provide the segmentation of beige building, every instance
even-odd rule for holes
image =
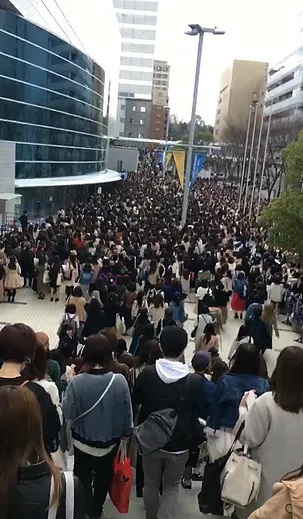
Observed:
[[[243,60],[234,60],[232,65],[222,74],[214,131],[214,138],[215,142],[226,142],[231,138],[231,134],[238,133],[245,134],[247,128],[249,113],[249,108],[252,101],[258,101],[259,105],[258,112],[260,119],[264,105],[264,100],[266,89],[267,79],[268,63]]]
[[[153,73],[152,92],[152,104],[160,106],[167,106],[169,99],[169,85],[170,67],[166,61],[155,60],[154,63]]]

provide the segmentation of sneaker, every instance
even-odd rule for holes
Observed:
[[[234,318],[237,319],[239,318],[238,314],[236,312]]]
[[[183,489],[192,489],[192,485],[191,481],[186,481],[183,477],[181,480],[181,485]]]
[[[49,300],[52,302],[55,300],[52,298]]]
[[[58,302],[59,300],[59,298],[57,298],[56,297],[55,302]]]

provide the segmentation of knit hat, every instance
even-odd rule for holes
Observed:
[[[209,366],[211,358],[210,352],[200,351],[196,353],[195,354],[192,360],[192,365],[194,370],[197,371],[204,371]]]

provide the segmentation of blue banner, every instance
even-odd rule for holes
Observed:
[[[205,163],[207,155],[207,153],[203,152],[196,152],[194,158],[194,160],[191,173],[190,188],[191,189],[195,183],[195,182]]]
[[[164,167],[164,156],[165,154],[163,149],[162,151],[158,151],[157,154],[158,161],[160,162],[163,167]]]

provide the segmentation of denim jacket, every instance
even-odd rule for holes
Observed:
[[[232,429],[235,425],[239,416],[239,406],[244,393],[250,390],[255,390],[257,396],[259,396],[265,392],[269,391],[269,385],[267,381],[259,376],[249,375],[225,374],[217,384],[214,401],[208,423],[208,426],[214,430],[218,430],[221,428],[225,428]]]

